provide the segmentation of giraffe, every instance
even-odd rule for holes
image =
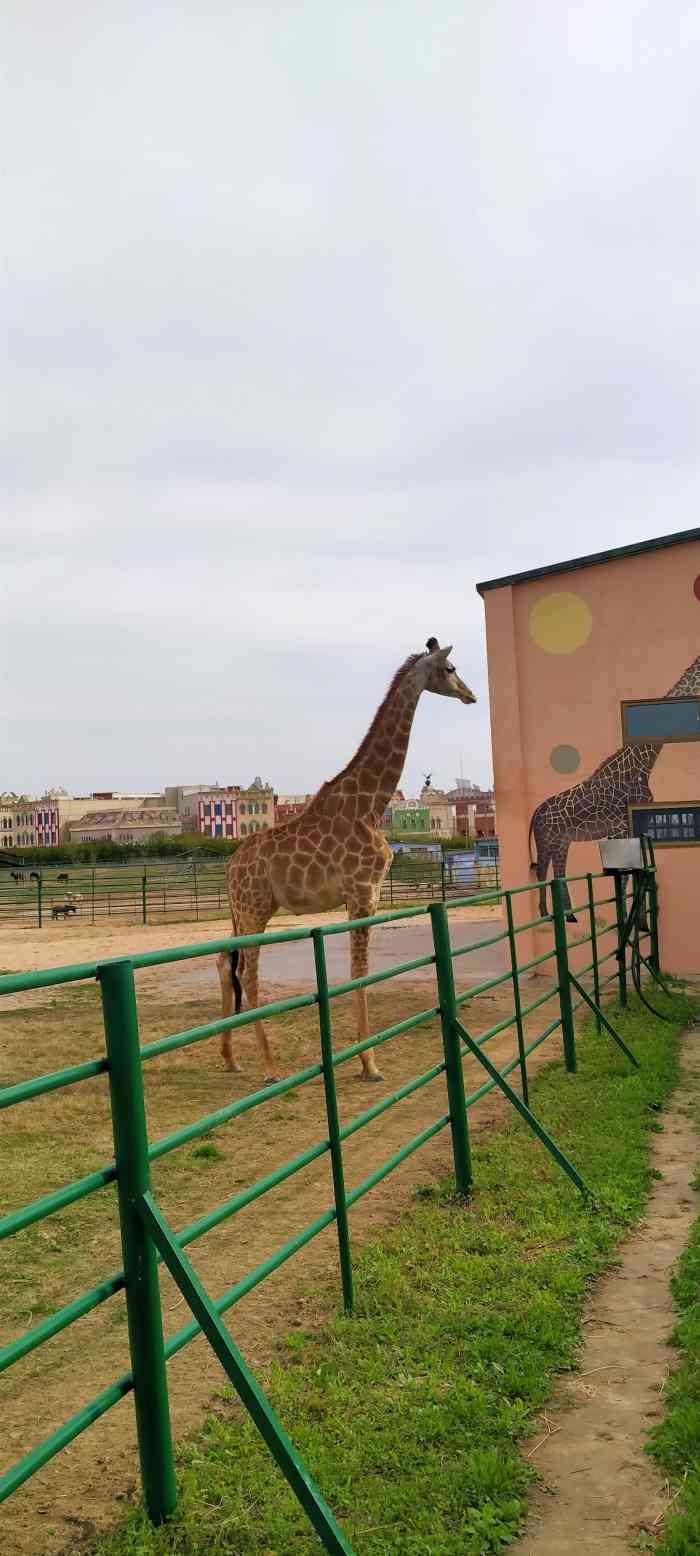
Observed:
[[[410,655],[396,673],[357,752],[345,768],[321,787],[302,813],[271,829],[250,835],[232,856],[227,868],[227,884],[234,934],[261,934],[279,906],[295,914],[321,912],[346,904],[350,919],[371,917],[377,910],[381,886],[394,855],[379,825],[401,776],[416,708],[423,690],[471,704],[477,700],[450,662],[451,647],[441,648],[436,638],[429,639],[424,653]],[[240,1008],[242,993],[249,1008],[258,1006],[259,946],[217,956],[224,1019]],[[367,975],[369,966],[369,929],[350,930],[352,979]],[[262,1021],[254,1023],[264,1063],[266,1082],[278,1078],[275,1054]],[[370,1036],[366,988],[356,991],[358,1042]],[[382,1081],[372,1048],[361,1052],[362,1080]],[[221,1050],[226,1070],[239,1071],[233,1052],[229,1029],[222,1035]]]
[[[590,776],[566,790],[543,800],[532,815],[529,836],[531,848],[533,838],[536,846],[536,861],[530,864],[540,882],[540,915],[545,917],[547,912],[545,883],[550,863],[554,877],[566,877],[569,847],[573,842],[625,837],[629,835],[629,804],[654,803],[648,779],[663,747],[663,739],[620,747],[601,763]],[[698,656],[665,695],[667,699],[700,695],[700,656]],[[566,904],[571,909],[568,888],[564,888]],[[570,910],[568,920],[575,923],[575,915]]]

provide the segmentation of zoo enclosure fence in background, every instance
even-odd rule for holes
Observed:
[[[0,872],[0,926],[40,926],[59,914],[90,922],[106,917],[142,924],[215,918],[229,911],[225,879],[226,858],[198,860],[193,857],[178,861],[155,860],[137,864],[86,866],[82,865],[28,866]],[[443,854],[440,858],[422,858],[398,852],[382,887],[381,904],[391,906],[418,901],[446,900],[498,889],[500,883],[498,859],[479,859],[473,852],[466,851]]]
[[[32,1099],[104,1073],[108,1076],[114,1145],[114,1162],[0,1218],[0,1240],[6,1239],[89,1196],[116,1184],[124,1266],[0,1349],[0,1373],[125,1290],[132,1367],[0,1476],[0,1503],[128,1393],[134,1392],[143,1488],[149,1515],[158,1523],[173,1511],[176,1499],[166,1362],[203,1331],[328,1552],[353,1556],[352,1549],[222,1321],[222,1315],[332,1223],[336,1226],[343,1305],[351,1314],[355,1295],[349,1217],[353,1206],[430,1139],[449,1128],[457,1193],[467,1194],[472,1180],[468,1114],[474,1103],[497,1087],[578,1190],[588,1195],[585,1181],[529,1107],[528,1057],[561,1031],[565,1066],[576,1072],[575,1010],[582,1004],[593,1010],[598,1030],[613,1039],[633,1066],[638,1064],[600,1003],[612,983],[621,1005],[627,1003],[629,904],[624,883],[603,874],[569,878],[577,913],[587,921],[587,932],[567,939],[564,881],[550,882],[554,942],[550,950],[523,962],[518,961],[518,936],[541,920],[517,922],[516,899],[539,890],[538,883],[505,893],[505,927],[475,944],[454,946],[451,939],[450,903],[380,914],[358,926],[429,915],[432,931],[430,952],[409,962],[329,987],[325,949],[328,936],[348,933],[348,922],[217,941],[103,961],[0,977],[0,995],[97,979],[101,994],[107,1052],[90,1060],[0,1089],[0,1109],[31,1104]],[[147,1135],[143,1068],[153,1058],[247,1025],[262,1014],[268,1018],[312,1006],[319,1011],[319,1059],[304,1069],[151,1142]],[[288,1092],[322,1077],[328,1133],[292,1159],[177,1232],[169,1226],[151,1193],[150,1163]],[[312,941],[315,971],[313,991],[140,1045],[134,972],[252,944],[274,946],[295,940]],[[334,1202],[216,1300],[208,1295],[184,1253],[186,1247],[326,1154]],[[443,1057],[348,1122],[340,1124],[335,1071],[370,1046],[378,1047],[439,1016]],[[333,1001],[339,996],[427,966],[435,966],[436,994],[423,1010],[337,1052],[333,1046]],[[343,1142],[422,1087],[433,1084],[436,1090],[436,1118],[361,1182],[346,1186]],[[471,953],[503,941],[510,959],[507,970],[458,992],[454,972]],[[512,987],[513,1012],[477,1036],[467,1026],[470,1000],[508,982]],[[162,1259],[191,1309],[192,1318],[165,1343],[157,1274]],[[658,975],[658,925],[655,870],[647,866],[648,917],[635,920],[649,942],[648,955],[635,951],[651,974]],[[489,1041],[510,1030],[515,1036],[513,1056],[498,1069],[486,1052]],[[555,1008],[540,1033],[526,1039],[525,1020],[550,1002]],[[554,980],[532,999],[523,976],[546,968]],[[592,959],[574,973],[569,952],[588,944]],[[465,1090],[464,1060],[474,1061],[476,1084]],[[517,1093],[507,1079],[515,1071],[520,1079]]]

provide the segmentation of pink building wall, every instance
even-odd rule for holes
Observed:
[[[700,530],[690,539],[640,551],[541,576],[478,586],[485,603],[494,771],[503,885],[518,886],[532,878],[528,834],[531,816],[540,802],[587,778],[600,763],[622,746],[621,701],[663,698],[700,652]],[[660,925],[662,966],[677,974],[700,973],[700,849],[695,845],[657,847],[661,914]],[[665,744],[648,778],[655,802],[700,802],[700,741]],[[575,875],[600,868],[598,842],[572,842],[566,872]],[[550,927],[521,935],[521,953],[539,954],[552,943]],[[533,892],[518,899],[519,922],[537,916],[537,897]],[[563,760],[570,765],[567,773],[556,770]]]

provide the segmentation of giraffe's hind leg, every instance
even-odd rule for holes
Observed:
[[[245,949],[241,974],[242,989],[246,1007],[250,1009],[258,1008],[260,1002],[259,989],[259,968],[260,946],[252,946]],[[260,1018],[254,1022],[256,1036],[263,1061],[265,1083],[271,1083],[280,1079],[279,1065],[274,1048],[270,1041],[264,1022]],[[267,926],[268,918],[250,917],[241,914],[238,931],[243,935],[262,934]]]
[[[351,979],[367,976],[369,969],[369,929],[359,929],[350,931],[351,943]],[[356,991],[357,1025],[357,1034],[358,1042],[366,1041],[369,1036],[369,1018],[367,996],[367,989],[363,987]],[[373,1048],[364,1049],[360,1056],[362,1068],[361,1079],[367,1082],[380,1082],[384,1078],[377,1066]]]
[[[234,1013],[234,993],[232,960],[230,952],[221,952],[216,959],[221,992],[222,1018],[225,1019]],[[222,1032],[220,1045],[225,1069],[231,1072],[240,1073],[241,1067],[234,1057],[232,1051],[232,1038],[231,1029]]]
[[[547,875],[552,856],[550,846],[538,846],[536,863],[535,867],[537,879],[540,883],[539,896],[539,912],[541,918],[548,918],[546,883]]]

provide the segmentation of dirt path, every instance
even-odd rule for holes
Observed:
[[[698,1155],[698,1137],[688,1112],[688,1094],[700,1084],[700,1044],[694,1032],[687,1038],[683,1064],[684,1078],[664,1119],[664,1132],[654,1136],[653,1165],[663,1176],[656,1181],[642,1228],[626,1246],[620,1266],[600,1284],[587,1314],[580,1374],[564,1381],[527,1449],[547,1488],[536,1495],[525,1535],[512,1549],[513,1556],[560,1556],[575,1549],[577,1556],[619,1556],[641,1532],[658,1528],[667,1502],[662,1481],[643,1449],[650,1426],[663,1412],[662,1390],[674,1357],[666,1341],[676,1319],[668,1290],[671,1270],[682,1252],[698,1210],[698,1195],[689,1188]]]

